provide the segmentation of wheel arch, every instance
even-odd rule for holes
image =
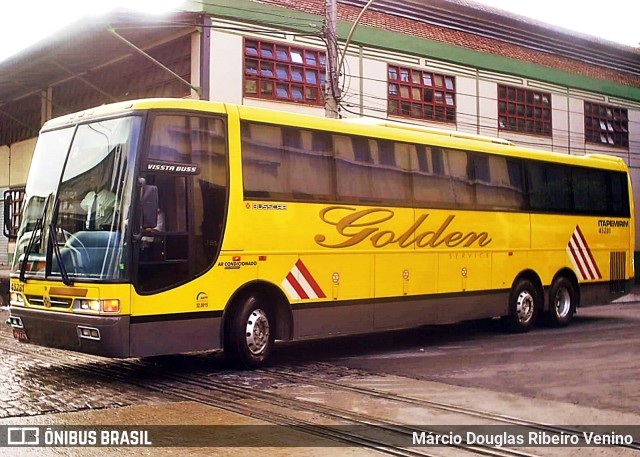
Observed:
[[[544,292],[544,288],[541,280],[538,274],[534,270],[528,269],[520,272],[514,279],[512,283],[511,290],[513,290],[518,282],[522,279],[526,279],[532,282],[536,288],[539,295],[539,297],[542,301],[541,305],[541,310],[546,309],[546,305],[547,301]]]
[[[551,285],[562,276],[571,282],[574,288],[576,295],[576,308],[580,306],[581,300],[581,296],[580,285],[577,277],[574,271],[567,267],[566,267],[559,270],[554,276]],[[546,302],[551,303],[550,296]]]
[[[270,309],[273,313],[273,317],[274,321],[271,325],[275,325],[275,338],[281,340],[288,340],[292,339],[293,331],[293,317],[290,303],[281,289],[272,283],[260,280],[256,280],[245,284],[235,292],[228,301],[223,311],[220,335],[220,344],[224,347],[225,334],[231,316],[236,309],[240,307],[245,297],[255,294],[265,299],[269,305]]]

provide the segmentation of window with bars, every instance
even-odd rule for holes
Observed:
[[[593,103],[584,101],[585,121],[585,138],[586,142],[605,144],[613,146],[625,147],[629,147],[628,122],[628,114],[627,109],[614,107],[606,105]]]
[[[456,123],[455,79],[453,76],[396,66],[388,66],[388,114],[434,121]]]
[[[498,118],[499,130],[503,130],[537,135],[552,136],[552,117],[551,94],[527,89],[498,85]]]
[[[244,48],[244,96],[316,105],[324,104],[323,92],[326,78],[326,57],[324,52],[316,50],[257,40],[245,39]]]

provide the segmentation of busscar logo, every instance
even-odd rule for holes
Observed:
[[[251,207],[252,209],[257,210],[269,210],[282,211],[286,211],[288,208],[286,204],[262,204],[254,203]]]

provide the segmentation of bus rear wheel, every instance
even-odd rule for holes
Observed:
[[[264,365],[272,352],[274,344],[274,332],[272,314],[268,305],[259,296],[250,295],[242,301],[241,305],[234,310],[228,322],[228,326],[225,330],[225,338],[224,351],[233,363],[243,368],[254,369]]]
[[[509,305],[509,315],[502,317],[502,323],[506,330],[515,333],[523,333],[529,331],[535,324],[540,307],[540,295],[534,283],[527,279],[520,279],[514,286],[510,292]]]
[[[549,311],[546,316],[546,320],[549,326],[554,327],[563,327],[568,325],[572,319],[575,313],[577,304],[577,292],[572,282],[564,277],[559,277],[553,282],[549,292]]]

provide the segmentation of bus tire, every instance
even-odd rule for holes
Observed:
[[[228,326],[225,330],[225,338],[224,351],[233,363],[241,368],[254,369],[264,365],[272,352],[274,344],[274,330],[271,310],[265,301],[256,295],[252,294],[245,298],[239,307],[235,308],[228,322]]]
[[[517,281],[510,292],[509,305],[509,314],[501,318],[504,328],[508,331],[514,333],[523,333],[529,331],[535,324],[540,307],[540,295],[538,289],[532,281],[523,278]]]
[[[546,316],[546,321],[549,326],[554,327],[563,327],[568,325],[572,320],[576,310],[578,296],[575,286],[570,280],[563,276],[561,276],[552,283],[549,293],[549,310]]]

